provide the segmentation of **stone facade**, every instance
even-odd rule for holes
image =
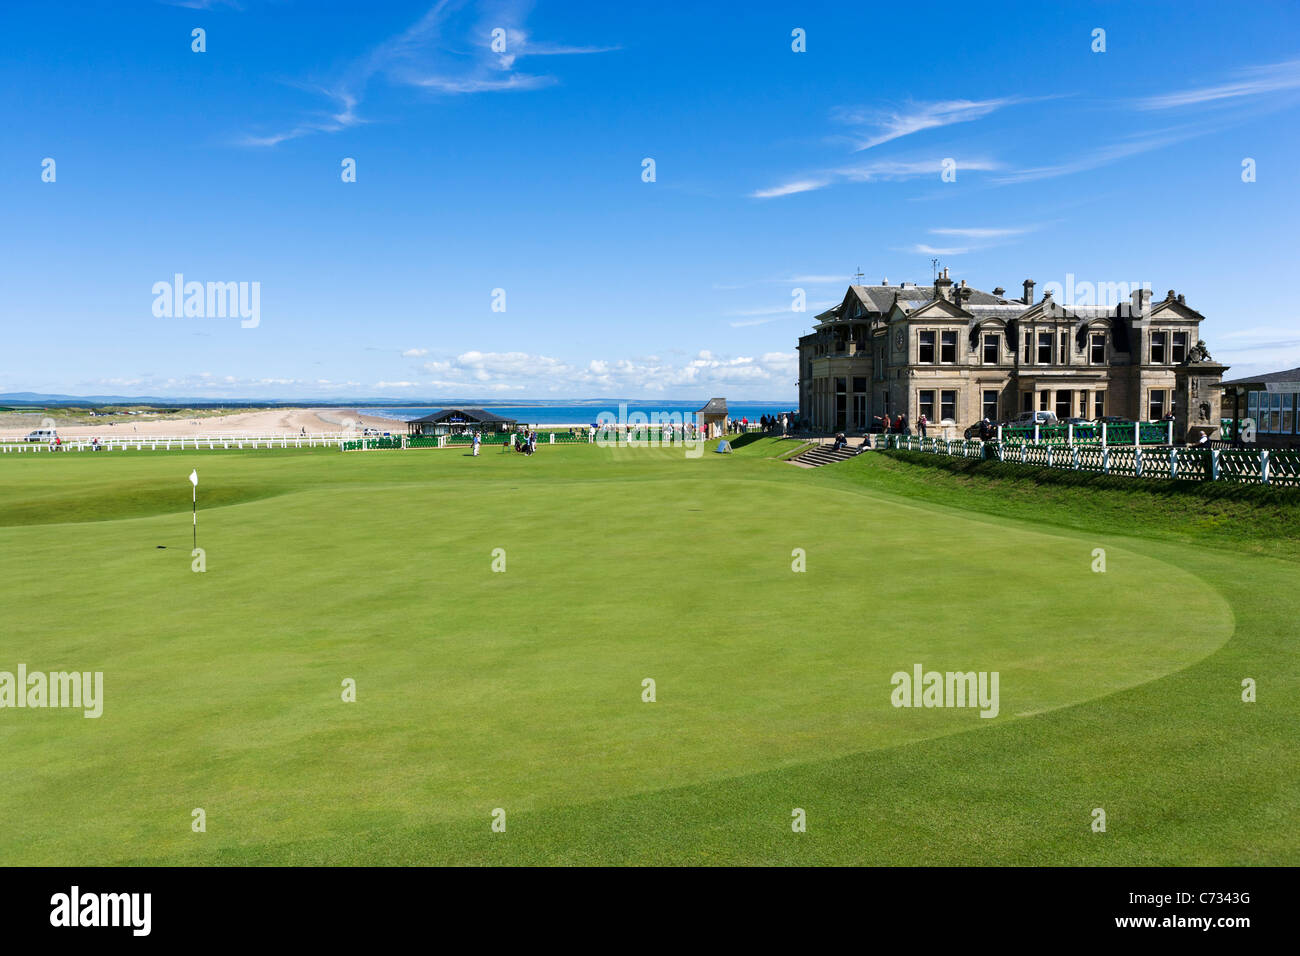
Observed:
[[[1028,409],[1053,411],[1059,419],[1113,416],[1146,421],[1162,418],[1172,410],[1179,438],[1202,428],[1214,437],[1220,424],[1219,383],[1224,367],[1210,361],[1198,334],[1203,317],[1173,292],[1154,304],[1148,289],[1134,291],[1129,302],[1104,306],[1058,306],[1049,294],[1035,303],[1033,280],[1025,280],[1021,299],[1007,299],[1001,287],[987,293],[950,280],[945,269],[933,286],[902,285],[850,286],[841,304],[817,316],[813,332],[799,339],[800,411],[818,431],[867,432],[879,416],[905,414],[912,427],[924,411],[935,435],[957,436],[985,416],[998,423]]]

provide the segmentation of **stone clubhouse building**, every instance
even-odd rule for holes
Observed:
[[[922,413],[931,425],[930,435],[956,437],[985,416],[996,423],[1030,410],[1052,411],[1058,419],[1116,417],[1150,422],[1174,414],[1176,441],[1202,430],[1216,438],[1220,422],[1220,381],[1225,367],[1211,360],[1198,336],[1202,316],[1171,290],[1163,301],[1152,302],[1150,289],[1134,290],[1129,301],[1116,305],[1060,306],[1049,294],[1034,302],[1034,281],[1025,279],[1021,298],[1008,298],[1001,287],[986,292],[952,282],[945,268],[932,285],[851,285],[840,304],[816,316],[814,330],[798,339],[800,413],[818,431],[866,432],[881,415],[905,415],[912,429]]]

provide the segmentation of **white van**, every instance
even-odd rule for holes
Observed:
[[[25,437],[24,441],[29,442],[48,442],[57,438],[56,429],[42,428],[31,432]]]

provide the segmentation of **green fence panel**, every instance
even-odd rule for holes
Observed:
[[[1271,451],[1269,458],[1269,483],[1287,486],[1300,486],[1300,451]]]
[[[1170,427],[1168,422],[1140,422],[1139,430],[1141,444],[1160,444],[1165,445],[1169,444]]]

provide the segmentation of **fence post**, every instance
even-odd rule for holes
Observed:
[[[1074,442],[1074,427],[1072,422],[1067,423],[1067,443],[1073,447]]]
[[[1269,449],[1262,449],[1260,452],[1260,471],[1262,484],[1269,484]]]
[[[1107,446],[1107,423],[1103,420],[1101,427],[1101,442],[1103,449]]]
[[[1040,440],[1040,427],[1039,423],[1036,419],[1034,424],[1033,441],[1034,444],[1039,444]]]
[[[1220,454],[1219,449],[1212,448],[1210,454],[1211,473],[1210,476],[1211,480],[1218,480],[1219,476],[1219,460]]]
[[[1177,449],[1171,444],[1169,451],[1170,453],[1170,470],[1172,479],[1177,479]]]
[[[1080,470],[1080,462],[1078,448],[1072,445],[1073,470]]]
[[[1049,444],[1047,447],[1047,467],[1049,468],[1053,467],[1053,456],[1054,446]]]
[[[1135,447],[1135,477],[1142,478],[1142,451],[1140,446]]]
[[[1103,474],[1109,475],[1109,450],[1107,446],[1103,445],[1102,452],[1102,466]]]
[[[1027,443],[1022,441],[1021,446],[1021,462],[1022,464],[1026,463],[1027,457]]]
[[[997,427],[997,441],[1001,444],[1003,440],[1003,427],[1000,423]]]
[[[1135,449],[1140,448],[1140,437],[1141,421],[1134,420],[1134,445]]]
[[[1167,444],[1173,447],[1173,429],[1174,423],[1172,419],[1167,422]]]

